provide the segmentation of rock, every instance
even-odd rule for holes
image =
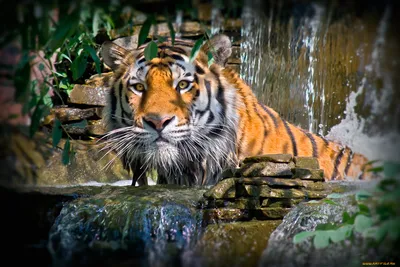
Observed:
[[[245,210],[233,208],[219,208],[217,209],[207,209],[203,210],[203,214],[204,222],[202,222],[207,224],[220,221],[228,222],[248,220],[250,219],[250,215],[248,211],[249,210]]]
[[[240,172],[241,176],[250,177],[266,176],[283,177],[291,177],[293,174],[291,170],[292,165],[284,163],[263,162],[259,162],[257,163],[249,163],[242,166]]]
[[[319,169],[319,163],[316,157],[294,157],[294,161],[295,165],[297,168],[312,169]]]
[[[207,226],[201,238],[194,248],[191,249],[192,253],[186,257],[185,266],[227,267],[236,266],[257,266],[262,251],[267,247],[269,236],[281,222],[281,220],[275,220],[271,221],[252,221],[246,222],[224,223],[215,224]]]
[[[311,169],[299,168],[297,167],[292,169],[293,174],[293,178],[298,178],[306,180],[323,181],[325,181],[324,177],[324,173],[322,169]]]
[[[248,209],[253,210],[251,209],[256,209],[260,208],[260,200],[257,198],[237,198],[234,203],[235,207],[235,208],[242,209]]]
[[[237,179],[237,183],[239,183],[251,185],[267,185],[275,187],[277,186],[292,187],[303,187],[304,185],[303,181],[299,179],[278,178],[266,177],[253,177],[249,178],[241,178]]]
[[[227,192],[232,188],[235,188],[235,179],[233,178],[229,178],[221,181],[214,186],[206,192],[205,191],[204,197],[207,198],[213,198],[217,199],[226,197]]]
[[[334,205],[320,201],[317,203],[301,203],[289,211],[282,222],[271,235],[268,245],[263,253],[259,266],[279,267],[284,266],[294,267],[325,266],[331,267],[340,266],[356,266],[362,266],[366,262],[394,262],[399,259],[398,248],[398,237],[396,241],[386,238],[380,243],[377,242],[371,243],[372,239],[356,231],[352,231],[351,238],[340,242],[329,242],[328,246],[324,248],[316,248],[314,245],[314,240],[311,236],[302,242],[296,244],[293,241],[294,236],[300,232],[307,231],[315,231],[317,226],[321,224],[333,224],[338,226],[342,224],[344,210],[351,216],[359,211],[358,204],[355,198],[356,192],[361,189],[369,191],[373,183],[357,182],[353,182],[340,184],[344,187],[349,186],[342,198],[331,199],[339,205]],[[372,199],[365,204],[369,206],[370,210],[375,210],[372,206],[375,201]],[[383,203],[381,200],[376,203]],[[353,192],[349,191],[350,188]]]
[[[285,208],[277,207],[271,208],[273,207],[269,207],[265,208],[262,208],[255,211],[255,217],[260,220],[264,220],[273,219],[271,220],[278,219],[282,219],[290,210],[290,208]]]
[[[304,188],[315,191],[319,191],[328,190],[330,187],[327,183],[323,182],[305,181],[304,180],[302,181]]]
[[[239,177],[240,175],[240,168],[228,168],[224,170],[221,175],[223,177],[221,178],[226,178]]]
[[[265,162],[266,161],[278,163],[288,163],[292,161],[292,155],[290,154],[266,154],[264,155],[260,155],[256,156],[248,157],[243,160],[243,164],[244,163]]]
[[[307,199],[320,199],[324,198],[331,193],[327,191],[317,191],[303,190],[304,193]]]
[[[88,85],[76,84],[75,83],[74,87],[69,96],[69,103],[76,104],[86,105],[101,106],[105,106],[106,104],[106,97],[108,89],[105,87],[93,87]]]
[[[290,208],[294,206],[303,201],[305,200],[300,198],[296,199],[274,199],[266,198],[268,199],[263,199],[261,205],[263,207],[277,207]]]
[[[199,22],[187,21],[182,23],[180,29],[179,28],[181,35],[182,33],[182,37],[191,37],[198,36],[204,34],[204,28],[203,30]]]
[[[63,107],[59,108],[55,107],[57,108],[52,108],[50,111],[50,115],[48,115],[54,117],[52,118],[56,118],[62,122],[62,123],[72,121],[77,121],[87,119],[94,117],[97,117],[97,113],[95,108],[88,108],[84,109],[74,108]]]
[[[87,132],[88,135],[97,136],[101,136],[107,133],[107,130],[103,120],[94,120],[92,121],[88,121],[88,124],[86,128]]]
[[[272,188],[268,186],[264,185],[260,186],[248,185],[244,185],[247,195],[247,196],[258,197],[279,198],[304,198],[305,194],[300,190],[296,189],[282,189]]]

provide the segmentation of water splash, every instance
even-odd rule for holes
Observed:
[[[349,146],[355,151],[365,155],[371,160],[377,160],[400,161],[400,134],[395,127],[398,125],[398,117],[389,115],[388,105],[393,99],[393,77],[390,72],[385,72],[382,68],[382,59],[385,58],[385,43],[391,12],[390,7],[386,7],[385,11],[378,26],[376,39],[374,43],[371,55],[371,63],[365,66],[365,72],[357,91],[351,92],[346,102],[345,116],[338,125],[334,125],[327,136],[328,139],[339,140],[344,144]],[[365,104],[371,108],[369,117],[365,118],[356,113],[356,107],[361,104],[357,100],[362,98],[365,94]],[[388,123],[389,119],[393,127],[387,128],[382,131],[381,124],[376,125],[374,119],[379,117],[381,122]],[[372,86],[377,79],[382,80],[382,85],[383,89],[379,91]]]

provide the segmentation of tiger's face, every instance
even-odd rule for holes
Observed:
[[[230,53],[230,43],[226,36],[220,36],[210,42],[214,51],[215,63],[209,67],[207,60],[207,46],[203,46],[195,60],[190,60],[191,43],[183,41],[176,40],[174,45],[168,42],[158,44],[158,57],[146,62],[144,55],[144,47],[140,47],[136,50],[128,51],[112,43],[104,44],[102,55],[106,64],[113,68],[115,74],[109,98],[107,109],[107,117],[113,149],[121,155],[132,165],[139,165],[143,168],[154,168],[169,179],[175,179],[173,175],[179,175],[193,169],[204,167],[217,169],[222,168],[221,164],[227,160],[229,150],[233,152],[235,139],[234,133],[237,117],[234,111],[234,90],[220,77],[219,72]],[[200,175],[190,171],[193,176],[205,176],[204,172]]]

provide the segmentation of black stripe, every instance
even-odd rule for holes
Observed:
[[[263,133],[262,140],[261,147],[257,154],[261,154],[263,150],[266,139],[266,137],[268,134],[268,132],[262,116],[261,115],[258,111],[257,107],[257,103],[255,101],[254,103],[254,111],[262,122],[263,122],[262,124],[264,129]]]
[[[198,84],[199,84],[199,80],[197,74],[194,74],[194,82]]]
[[[192,75],[191,73],[187,73],[183,76],[186,77],[188,77]]]
[[[146,60],[147,59],[143,58],[141,59],[136,63],[139,65],[145,62]]]
[[[171,57],[176,60],[183,61],[185,61],[183,57],[179,55],[175,54],[172,54]]]
[[[288,134],[291,140],[293,149],[293,155],[296,156],[298,155],[297,146],[295,138],[289,126],[287,121],[283,120],[282,120]]]
[[[202,75],[206,74],[205,73],[204,69],[200,67],[200,66],[196,64],[195,66],[195,70],[198,74]]]
[[[351,164],[354,154],[354,152],[353,151],[349,149],[349,154],[346,165],[344,172],[347,177],[348,172],[350,168]]]
[[[183,69],[183,70],[185,73],[186,69],[182,64],[176,63],[175,62],[176,65]]]
[[[199,96],[200,95],[200,91],[201,90],[197,89],[196,93],[192,101],[193,102],[195,102]]]
[[[336,157],[336,158],[334,162],[334,168],[331,178],[331,180],[335,180],[337,175],[338,175],[338,167],[339,167],[344,154],[345,149],[344,148],[340,150]]]
[[[312,145],[313,152],[312,156],[314,157],[318,157],[318,148],[315,140],[313,134],[302,129],[303,133],[309,138]]]
[[[221,105],[222,106],[223,116],[224,114],[223,118],[225,118],[226,105],[224,95],[224,89],[221,83],[219,77],[218,79],[218,89],[216,99]]]
[[[208,119],[207,120],[207,124],[209,124],[213,121],[215,117],[212,111],[210,110]]]
[[[276,128],[278,128],[278,121],[276,117],[274,115],[264,104],[260,103],[259,103],[263,109],[263,110],[267,112],[267,113],[272,119]]]
[[[203,116],[205,112],[209,110],[210,109],[211,101],[211,85],[209,81],[205,80],[204,81],[205,85],[207,94],[208,94],[208,100],[207,107],[203,110],[196,110],[196,114],[200,114],[200,116]]]

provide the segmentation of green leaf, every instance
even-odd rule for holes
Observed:
[[[371,238],[377,241],[377,242],[381,242],[384,238],[387,232],[387,229],[382,227],[374,226],[366,229],[362,232],[362,236],[365,238]]]
[[[352,224],[350,225],[354,224],[355,217],[359,214],[355,214],[352,216],[350,216],[348,212],[344,211],[343,214],[342,220],[343,224]]]
[[[371,172],[376,173],[382,172],[384,169],[381,165],[380,167],[376,167],[367,169],[367,172]]]
[[[172,46],[174,46],[175,38],[175,31],[172,23],[169,19],[168,21],[168,26],[170,33],[171,40]]]
[[[100,74],[101,72],[101,62],[99,58],[96,53],[95,49],[92,47],[88,45],[85,45],[84,47],[85,49],[90,55],[95,63],[97,73]]]
[[[87,57],[85,54],[81,54],[75,58],[71,65],[72,76],[74,80],[76,80],[80,78],[84,73],[86,69],[87,65]]]
[[[43,105],[43,101],[41,99],[37,104],[31,118],[31,123],[29,131],[30,137],[32,138],[37,131],[40,125],[40,122],[43,117],[44,111]]]
[[[154,58],[157,57],[158,49],[158,48],[157,44],[153,41],[152,41],[148,43],[144,51],[145,60],[150,61]]]
[[[359,204],[358,206],[361,214],[369,215],[370,213],[370,211],[368,207],[364,204]]]
[[[372,195],[371,193],[365,190],[361,190],[356,193],[355,197],[357,201],[362,201],[370,198]]]
[[[208,66],[211,66],[213,64],[214,60],[213,55],[211,51],[209,51],[207,52],[208,60]]]
[[[201,48],[202,45],[204,40],[204,37],[202,37],[196,41],[191,51],[190,58],[190,62],[194,62],[193,61],[196,57]]]
[[[62,133],[61,122],[56,118],[54,121],[52,132],[52,141],[53,147],[56,147],[60,141],[62,137]]]
[[[390,239],[394,241],[398,241],[400,237],[400,219],[398,216],[397,218],[388,220],[383,223],[382,223],[381,227],[385,233],[387,232]]]
[[[338,198],[342,198],[345,196],[342,194],[337,193],[333,193],[326,196],[328,197],[325,198],[330,198],[333,199]]]
[[[349,238],[350,237],[352,233],[353,227],[352,225],[344,225],[334,231],[332,229],[330,235],[330,239],[335,243],[342,241]]]
[[[308,238],[308,237],[316,235],[315,234],[315,232],[307,231],[303,231],[305,232],[301,232],[297,234],[293,237],[293,243],[296,244],[302,242]]]
[[[329,204],[333,205],[340,206],[339,204],[330,199],[323,199],[323,202]]]
[[[53,52],[64,44],[65,40],[74,34],[78,27],[79,23],[79,10],[77,10],[70,15],[65,17],[60,20],[56,29],[52,36],[49,40],[48,44],[48,48]]]
[[[319,224],[316,226],[316,230],[330,230],[337,229],[337,226],[335,224],[331,223],[326,223],[324,224]]]
[[[62,162],[64,165],[68,165],[70,161],[70,141],[71,140],[67,139],[63,149],[62,156]]]
[[[368,217],[362,214],[360,214],[356,216],[354,224],[355,227],[355,231],[362,233],[364,231],[368,228],[372,226],[372,221],[371,217]]]
[[[330,233],[329,231],[316,231],[316,233],[314,239],[314,243],[313,243],[315,248],[319,249],[327,247],[329,245]]]
[[[151,26],[154,22],[154,17],[149,15],[143,24],[140,30],[138,40],[138,47],[139,47],[143,44],[144,44],[149,34]]]
[[[385,178],[395,178],[400,172],[400,163],[391,162],[385,161],[384,164],[383,168],[384,170],[384,174]]]

